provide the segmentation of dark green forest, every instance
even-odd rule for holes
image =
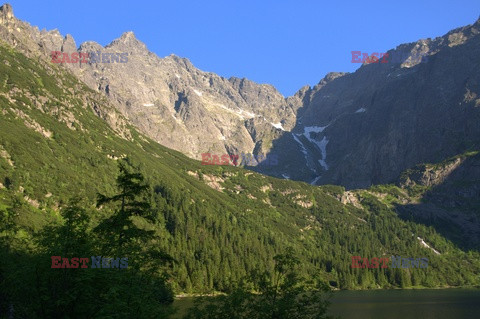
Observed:
[[[438,233],[435,229],[398,216],[394,208],[406,199],[421,201],[426,189],[403,189],[394,185],[379,185],[366,190],[353,190],[359,200],[356,205],[339,201],[346,190],[338,186],[317,186],[265,176],[240,168],[225,166],[205,166],[157,143],[139,133],[99,94],[89,89],[60,67],[24,56],[6,45],[0,45],[0,238],[1,242],[0,287],[0,313],[5,314],[12,310],[21,317],[53,318],[60,314],[72,313],[71,317],[113,317],[114,313],[135,314],[139,317],[166,316],[173,310],[169,307],[175,294],[225,292],[235,296],[243,280],[255,274],[273,273],[278,265],[275,258],[290,250],[296,257],[295,274],[335,289],[362,289],[479,286],[480,258],[478,251],[462,249]],[[394,255],[429,258],[428,269],[351,269],[351,256],[388,257]],[[51,269],[51,256],[80,257],[103,256],[128,258],[128,269]],[[421,246],[416,237],[421,238],[441,254]],[[262,292],[259,280],[247,288]],[[242,290],[240,296],[251,298]]]

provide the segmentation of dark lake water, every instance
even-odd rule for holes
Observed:
[[[344,319],[358,318],[391,319],[410,319],[414,318],[429,319],[459,319],[464,318],[475,319],[480,318],[480,289],[434,289],[430,290],[387,290],[365,291],[339,291],[333,293],[332,303],[329,309],[330,314],[339,316]],[[190,307],[193,302],[193,298],[183,298],[174,302],[179,308],[178,318],[181,318],[185,308]]]
[[[334,293],[330,309],[330,313],[334,315],[338,315],[346,319],[354,318],[397,319],[415,318],[430,319],[439,319],[480,318],[480,289],[436,289],[434,290],[389,290],[367,291],[340,291]]]

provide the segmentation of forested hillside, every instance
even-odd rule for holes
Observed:
[[[51,276],[58,269],[50,269],[52,256],[61,256],[66,248],[59,244],[59,232],[76,232],[79,241],[87,233],[96,234],[94,242],[79,246],[78,257],[108,255],[109,249],[104,240],[115,237],[115,228],[110,229],[111,236],[103,237],[96,227],[115,214],[117,206],[97,205],[97,193],[111,196],[118,193],[119,162],[126,157],[137,167],[148,185],[143,198],[149,205],[152,218],[132,215],[131,228],[154,232],[154,240],[145,240],[135,235],[132,240],[138,245],[122,251],[131,253],[129,260],[133,264],[154,262],[163,255],[140,255],[137,251],[155,249],[172,257],[172,265],[168,270],[168,283],[176,293],[195,293],[231,290],[241,278],[253,271],[264,271],[273,267],[273,257],[291,247],[300,260],[299,272],[306,277],[316,274],[334,288],[351,289],[423,286],[428,287],[479,285],[480,260],[478,251],[463,251],[430,227],[399,218],[395,210],[399,205],[419,203],[426,189],[407,185],[403,188],[391,185],[346,192],[344,188],[336,186],[315,187],[305,183],[276,179],[239,168],[226,166],[206,166],[162,146],[139,133],[97,93],[93,92],[63,69],[41,60],[30,59],[3,43],[0,48],[0,203],[2,250],[0,276],[3,287],[29,288],[31,293],[39,296],[42,292],[38,282]],[[429,258],[427,269],[351,269],[351,256],[388,257],[394,255]],[[23,297],[2,289],[2,300]],[[88,222],[71,225],[76,216],[84,216]],[[84,271],[88,278],[90,269],[61,269],[69,272]],[[139,266],[140,277],[150,275],[143,266]],[[70,247],[69,254],[76,255],[75,248]],[[119,285],[120,289],[128,289],[128,285]],[[75,198],[77,204],[68,206]]]

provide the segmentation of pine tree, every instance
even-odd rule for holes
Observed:
[[[144,218],[151,222],[155,222],[155,217],[151,210],[149,194],[150,186],[144,181],[144,177],[139,171],[139,169],[133,166],[129,158],[124,158],[119,163],[120,174],[117,178],[117,184],[118,194],[111,196],[107,196],[102,194],[98,194],[97,199],[97,208],[109,203],[114,205],[114,213],[97,226],[95,231],[101,233],[103,238],[107,240],[105,247],[108,247],[121,249],[124,245],[129,244],[135,239],[142,239],[142,241],[153,238],[154,232],[137,227],[133,222],[132,217],[137,216]]]

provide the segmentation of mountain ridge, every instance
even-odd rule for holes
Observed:
[[[281,165],[274,167],[258,166],[255,170],[281,178],[285,175],[293,179],[320,184],[332,183],[352,187],[364,187],[377,183],[393,182],[400,172],[418,163],[443,160],[423,155],[395,167],[379,167],[380,177],[369,178],[358,173],[352,179],[346,176],[345,170],[364,171],[366,175],[376,176],[372,170],[345,160],[345,157],[366,158],[369,163],[379,160],[371,155],[357,154],[353,144],[349,149],[335,144],[336,135],[342,136],[346,133],[336,129],[333,137],[322,142],[325,134],[344,121],[343,117],[347,112],[361,114],[368,119],[369,111],[363,106],[344,108],[349,103],[367,104],[375,99],[376,91],[371,89],[370,85],[381,87],[390,81],[389,77],[411,77],[416,70],[432,63],[412,58],[423,54],[431,60],[441,51],[463,45],[477,36],[480,19],[473,24],[455,29],[433,39],[429,38],[399,45],[387,52],[390,56],[397,55],[401,57],[400,63],[363,64],[355,73],[330,72],[314,86],[307,85],[299,89],[293,96],[285,97],[270,84],[259,84],[244,78],[231,77],[227,79],[214,73],[198,70],[188,59],[172,55],[162,58],[149,51],[146,45],[135,37],[132,31],[125,32],[104,47],[93,41],[87,41],[77,46],[71,35],[61,36],[58,30],[41,31],[15,18],[10,5],[5,5],[2,21],[8,24],[6,34],[20,40],[10,39],[10,44],[27,42],[27,52],[36,45],[45,58],[50,51],[75,52],[104,51],[128,51],[130,58],[129,63],[122,64],[80,63],[63,64],[91,88],[105,94],[130,121],[145,134],[163,145],[178,150],[192,158],[201,159],[201,153],[232,154],[246,153],[255,155],[273,153],[283,155]],[[325,127],[325,131],[314,133],[304,134],[309,127]],[[301,154],[305,148],[307,158],[290,157],[289,153]],[[386,145],[372,145],[363,149],[386,147]],[[339,102],[328,100],[327,96],[334,96]],[[445,154],[451,156],[466,150]],[[346,105],[341,107],[335,106],[331,102]],[[387,98],[389,92],[379,92]],[[384,108],[375,112],[389,112]],[[347,145],[358,143],[344,141]],[[281,146],[274,149],[274,142]],[[25,34],[18,26],[25,28]],[[334,91],[323,93],[335,87]]]

